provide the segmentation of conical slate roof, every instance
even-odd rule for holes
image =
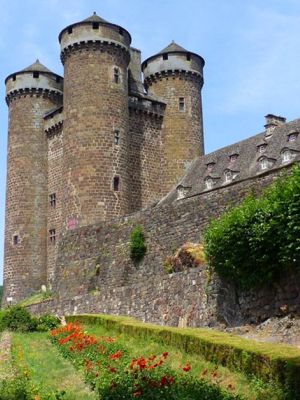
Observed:
[[[185,53],[189,51],[187,50],[173,41],[169,44],[169,45],[159,52],[158,54],[162,54],[172,52],[183,52]]]
[[[99,22],[105,23],[109,22],[105,20],[97,15],[95,11],[93,14],[93,15],[87,18],[80,22]]]
[[[34,63],[29,66],[21,71],[19,72],[23,72],[30,71],[30,72],[35,71],[42,72],[53,73],[52,71],[47,68],[47,67],[40,63],[41,62],[37,59]]]

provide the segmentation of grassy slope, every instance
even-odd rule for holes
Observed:
[[[90,391],[84,383],[82,378],[72,365],[60,355],[58,351],[51,343],[46,333],[30,333],[26,334],[14,333],[13,338],[13,358],[16,369],[23,373],[28,373],[33,383],[38,386],[42,386],[54,392],[64,390],[69,394],[63,399],[70,400],[91,400],[97,398]]]
[[[202,377],[220,385],[227,390],[230,386],[234,388],[233,392],[242,395],[246,400],[264,399],[268,398],[274,400],[278,400],[283,398],[283,393],[272,385],[268,385],[256,379],[251,380],[240,373],[235,373],[222,366],[216,367],[216,364],[209,362],[199,355],[193,355],[184,353],[173,347],[160,344],[154,341],[146,339],[136,338],[129,335],[117,333],[112,330],[108,330],[102,326],[98,325],[85,325],[87,332],[96,336],[103,335],[117,337],[123,342],[128,349],[132,357],[144,356],[148,356],[153,354],[158,355],[168,350],[170,356],[169,358],[172,368],[177,369],[180,365],[182,366],[189,362],[191,363],[193,375]]]

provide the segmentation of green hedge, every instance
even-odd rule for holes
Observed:
[[[101,325],[109,329],[145,339],[153,340],[164,344],[173,346],[187,353],[202,355],[205,359],[225,366],[232,370],[240,371],[247,375],[254,376],[262,379],[267,382],[272,381],[284,388],[287,395],[287,399],[292,400],[300,399],[300,350],[291,346],[285,345],[277,345],[266,343],[261,343],[251,340],[244,339],[236,336],[208,329],[200,329],[188,328],[184,329],[169,327],[164,327],[147,323],[143,323],[131,318],[105,315],[98,315],[82,314],[84,315],[70,316],[66,317],[67,321],[79,321],[85,324]]]
[[[287,274],[291,271],[300,270],[300,166],[294,167],[290,176],[285,176],[280,178],[266,190],[260,198],[249,196],[238,206],[233,208],[226,212],[217,220],[212,220],[204,234],[205,250],[207,260],[210,266],[221,276],[233,281],[242,288],[252,288],[275,282],[283,273]]]

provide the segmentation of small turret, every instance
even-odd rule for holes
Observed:
[[[164,100],[167,104],[162,135],[163,162],[164,164],[162,182],[165,182],[164,189],[164,195],[172,188],[184,173],[187,167],[192,160],[197,157],[204,154],[204,145],[201,91],[203,84],[203,68],[205,63],[203,58],[195,53],[188,51],[173,41],[168,46],[158,53],[150,57],[142,63],[142,68],[144,75],[144,80],[146,88],[153,93]]]
[[[5,242],[4,269],[4,303],[16,303],[40,288],[47,283],[46,263],[47,227],[46,215],[47,211],[47,144],[43,126],[43,118],[45,113],[62,103],[63,78],[48,69],[38,61],[28,67],[7,77],[5,81],[6,85],[6,100],[9,107],[8,161],[7,180],[6,207]]]

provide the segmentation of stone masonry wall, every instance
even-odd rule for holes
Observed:
[[[61,129],[54,134],[48,136],[48,194],[47,198],[48,202],[47,223],[47,278],[48,284],[51,288],[54,277],[55,269],[59,238],[61,233],[62,225],[61,215],[62,207],[62,174],[63,152],[63,133]],[[55,240],[50,240],[50,230],[55,230]],[[50,195],[55,195],[55,202],[51,202]]]
[[[148,206],[161,198],[161,181],[159,172],[161,169],[161,133],[162,119],[158,116],[145,113],[137,109],[130,108],[129,119],[129,160],[128,164],[130,169],[129,173],[131,184],[131,212],[139,210]]]
[[[209,277],[205,268],[196,268],[169,275],[164,271],[164,263],[166,256],[173,254],[175,250],[185,242],[201,240],[201,233],[210,219],[216,217],[230,204],[238,203],[249,191],[258,193],[275,179],[276,174],[269,173],[252,180],[236,183],[213,192],[196,196],[170,204],[159,205],[125,218],[117,219],[111,224],[103,223],[69,232],[63,236],[60,246],[55,284],[53,288],[57,296],[54,300],[31,308],[37,312],[49,310],[60,313],[98,312],[116,314],[126,314],[147,321],[184,326],[211,326],[221,323],[232,325],[243,323],[258,322],[281,312],[280,307],[288,305],[292,312],[299,313],[300,280],[298,275],[293,278],[283,276],[280,284],[258,291],[239,294],[229,282],[221,282],[217,277]],[[141,224],[144,230],[148,248],[144,259],[138,266],[130,260],[129,251],[130,232],[136,224]]]

